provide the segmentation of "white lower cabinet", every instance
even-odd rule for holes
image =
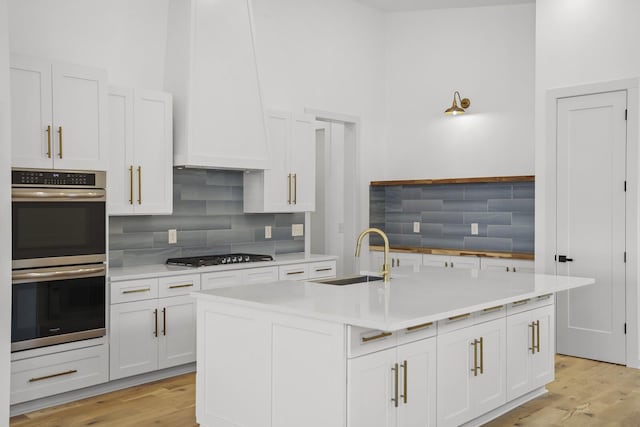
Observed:
[[[501,318],[460,329],[447,333],[439,334],[437,338],[437,356],[438,360],[437,373],[437,415],[439,427],[460,425],[506,403],[506,318]]]
[[[195,301],[188,293],[200,289],[200,275],[174,277],[172,278],[134,280],[112,284],[112,302],[116,293],[123,293],[132,299],[139,295],[140,300],[112,304],[110,312],[110,376],[111,380],[194,362],[196,353],[195,330],[196,326]],[[174,295],[162,298],[149,297],[149,295]]]
[[[61,393],[103,383],[108,380],[108,353],[106,344],[104,344],[18,360],[11,362],[11,405]]]
[[[481,264],[481,269],[493,270],[518,273],[535,273],[535,265],[534,261],[528,260],[500,259],[502,258],[491,258],[487,257],[482,259]]]
[[[398,252],[391,251],[389,254],[389,265],[391,268],[404,267],[417,267],[422,265],[422,260],[423,256],[421,254]],[[372,251],[370,254],[370,263],[371,261],[370,269],[375,270],[381,270],[384,260],[384,252]]]
[[[480,267],[480,258],[475,256],[455,256],[443,255],[425,254],[422,261],[423,265],[428,266],[450,268],[479,269]]]
[[[418,341],[348,360],[348,427],[424,427],[436,425],[436,341],[434,337]]]
[[[509,343],[507,351],[507,396],[508,400],[514,399],[554,380],[554,358],[555,350],[553,337],[555,332],[554,313],[554,305],[542,307],[512,315],[507,318],[507,339]]]

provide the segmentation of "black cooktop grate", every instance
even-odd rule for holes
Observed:
[[[169,258],[166,262],[167,265],[173,265],[195,267],[244,263],[268,261],[273,261],[273,257],[269,255],[249,254],[243,253],[236,253],[232,254],[209,255],[177,258]]]

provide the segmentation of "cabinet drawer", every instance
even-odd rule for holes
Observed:
[[[458,315],[445,319],[438,321],[437,329],[439,333],[443,333],[452,331],[472,325],[476,323],[474,313],[466,313],[464,314]]]
[[[231,270],[229,271],[207,273],[201,274],[201,289],[204,290],[227,287],[236,286],[240,285],[242,282],[242,274],[241,270]]]
[[[108,361],[105,345],[96,346],[15,361],[11,363],[11,404],[19,403],[90,386],[108,381]]]
[[[335,277],[336,275],[336,261],[326,261],[322,262],[315,262],[310,264],[309,271],[309,278],[312,279],[322,278]]]
[[[396,346],[397,342],[397,332],[388,332],[379,330],[352,326],[348,326],[348,343],[349,341],[348,357],[350,358]]]
[[[552,294],[547,294],[536,297],[514,302],[507,305],[507,315],[523,312],[529,310],[540,307],[553,304],[555,300]]]
[[[152,279],[145,279],[128,281],[116,282],[111,282],[111,304],[151,299],[158,298],[158,281],[157,277]]]
[[[279,280],[305,280],[309,278],[309,264],[295,264],[291,265],[279,266]]]
[[[166,297],[184,295],[194,291],[200,290],[200,275],[180,275],[182,276],[166,277],[159,278],[159,297]]]
[[[506,315],[507,305],[498,305],[500,306],[489,307],[474,313],[475,320],[475,324],[485,322],[503,317],[507,316]]]
[[[430,337],[435,336],[437,332],[437,322],[426,322],[428,323],[419,324],[400,330],[396,332],[397,336],[397,341],[398,345],[399,345],[419,340]]]
[[[257,283],[266,283],[273,282],[278,280],[278,268],[274,266],[270,267],[265,267],[248,269],[242,271],[242,277],[241,284],[245,285]]]

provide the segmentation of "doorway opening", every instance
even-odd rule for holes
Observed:
[[[359,180],[358,141],[359,118],[351,116],[307,109],[305,113],[315,115],[317,120],[316,133],[316,212],[307,213],[306,224],[309,234],[308,245],[310,253],[337,255],[337,275],[356,274],[356,260],[354,256],[358,229],[357,218],[359,218]]]

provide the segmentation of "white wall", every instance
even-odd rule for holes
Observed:
[[[257,58],[264,103],[266,107],[302,112],[305,107],[361,117],[361,138],[360,227],[368,225],[368,184],[371,179],[380,179],[384,158],[381,154],[383,112],[384,40],[384,14],[350,0],[252,0],[253,5]]]
[[[386,179],[444,178],[534,174],[534,47],[535,4],[450,9],[392,13],[388,19],[386,49],[387,76],[386,85],[386,116],[388,127],[386,135]],[[471,104],[467,114],[455,117],[443,115],[444,110],[451,105],[454,90],[459,90],[462,96],[470,98]]]
[[[640,56],[637,51],[640,46],[640,27],[637,22],[640,15],[640,1],[630,0],[536,0],[536,107],[535,111],[536,183],[536,271],[544,271],[553,266],[552,257],[545,249],[546,241],[545,237],[546,227],[553,225],[545,223],[546,197],[546,169],[547,146],[551,141],[546,140],[546,93],[551,89],[640,77]],[[635,324],[639,301],[635,300],[632,304],[633,310],[627,312],[628,320]],[[633,360],[628,360],[629,364],[638,366],[638,348],[632,348]],[[637,344],[639,327],[630,326],[630,332],[636,335],[628,342]],[[640,189],[640,182],[631,183],[631,188]],[[632,236],[631,241],[638,241],[638,236]],[[630,141],[637,148],[639,141]],[[636,247],[633,252],[639,253]]]
[[[111,84],[159,90],[163,89],[168,0],[9,0],[10,32],[10,51],[32,56],[43,57],[84,65],[94,66],[107,69]]]
[[[9,54],[7,6],[6,0],[0,0],[0,184],[0,212],[0,235],[4,236],[0,241],[0,301],[0,427],[9,426],[9,399],[10,337],[11,290],[10,261],[10,244],[11,224],[10,187],[10,145],[9,76]]]

